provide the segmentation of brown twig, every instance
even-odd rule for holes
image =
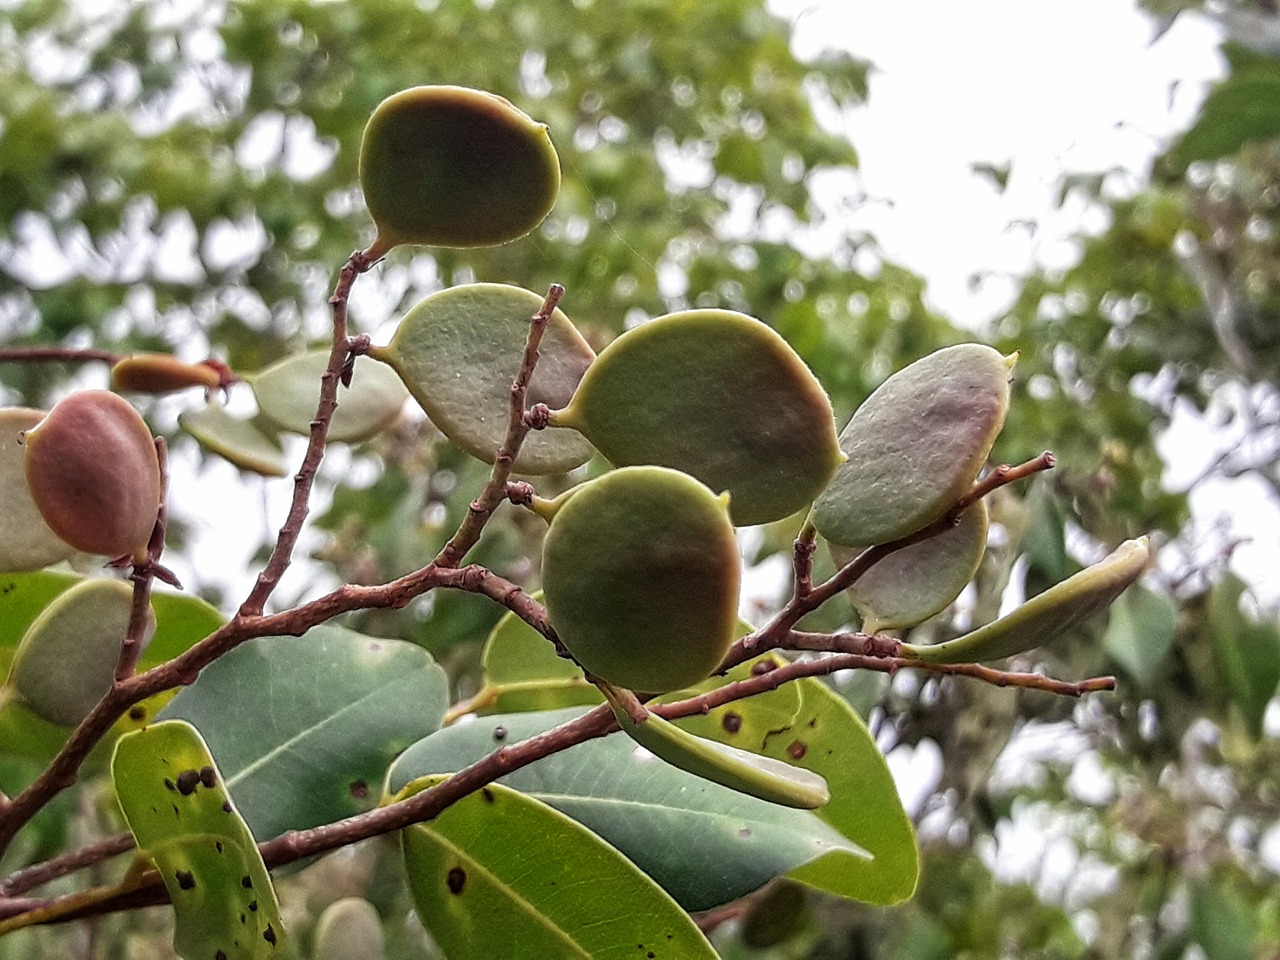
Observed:
[[[330,422],[337,407],[337,390],[351,350],[351,343],[347,335],[347,305],[351,289],[356,279],[373,265],[361,251],[355,251],[340,272],[334,291],[329,300],[333,325],[332,348],[328,364],[321,378],[320,397],[315,418],[311,421],[309,442],[302,464],[294,479],[294,492],[290,508],[270,556],[249,595],[239,609],[238,617],[253,617],[261,614],[268,599],[291,562],[292,554],[308,512],[310,493],[325,451]]]
[[[15,897],[49,882],[133,849],[137,846],[131,833],[122,833],[14,872],[0,882],[0,896]]]
[[[855,582],[877,563],[894,552],[942,533],[954,527],[963,511],[998,488],[1053,467],[1055,462],[1053,454],[1047,451],[1018,466],[1000,465],[983,477],[943,516],[911,534],[887,543],[869,547],[823,584],[802,590],[798,588],[782,610],[764,627],[736,641],[716,671],[722,673],[744,661],[778,646],[802,617],[811,612]],[[798,557],[795,561],[798,587],[807,562]],[[808,548],[801,540],[797,540],[797,551]]]
[[[0,362],[103,362],[113,365],[124,359],[126,355],[98,349],[82,349],[51,346],[32,346],[28,347],[0,347]]]
[[[528,387],[540,356],[539,345],[548,322],[565,291],[561,284],[552,284],[539,310],[531,317],[528,335],[520,367],[510,387],[509,418],[506,436],[495,457],[489,480],[477,498],[470,504],[468,512],[459,528],[435,558],[432,564],[443,567],[456,567],[476,544],[494,510],[510,496],[508,483],[514,461],[531,427],[525,416]]]
[[[135,564],[130,577],[133,582],[133,593],[130,619],[115,671],[115,682],[120,683],[135,674],[137,663],[147,639],[146,635],[151,619],[151,601],[152,585],[159,569],[159,560],[163,551],[168,515],[167,507],[169,476],[167,466],[167,447],[163,438],[156,438],[154,442],[161,476],[161,493],[156,520],[148,545],[146,561]]]

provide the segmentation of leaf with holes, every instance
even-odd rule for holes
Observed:
[[[157,723],[119,738],[111,763],[111,774],[123,815],[141,850],[156,862],[177,914],[173,948],[186,959],[226,956],[227,960],[263,960],[283,955],[283,928],[271,879],[246,824],[236,810],[218,768],[196,729],[183,721]]]
[[[533,798],[496,784],[464,798],[431,820],[401,831],[402,847],[413,904],[426,927],[451,960],[528,956],[597,960],[643,958],[678,960],[714,959],[717,955],[688,915],[673,899],[630,861],[582,825]],[[442,781],[442,776],[412,781],[396,798],[402,799]]]

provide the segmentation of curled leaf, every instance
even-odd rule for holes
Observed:
[[[956,639],[933,645],[902,644],[902,656],[934,663],[959,663],[983,661],[1007,657],[1050,642],[1109,605],[1146,570],[1151,556],[1148,537],[1127,541],[1102,560],[1032,598],[1008,615]]]

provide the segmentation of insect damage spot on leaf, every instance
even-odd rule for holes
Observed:
[[[274,947],[277,943],[277,938],[272,925],[268,924],[263,934],[263,939]]]
[[[368,796],[369,790],[367,782],[363,780],[357,780],[350,783],[349,790],[352,797],[358,799],[364,799]]]
[[[210,765],[206,765],[201,768],[198,774],[199,782],[208,788],[213,788],[217,783],[217,777],[216,770]]]
[[[257,912],[258,908],[258,901],[253,899],[248,905],[248,909],[252,912]]]
[[[196,886],[196,882],[192,871],[178,870],[174,873],[180,890],[193,890]]]
[[[788,755],[794,759],[798,760],[803,758],[807,752],[807,746],[803,741],[795,740],[788,746],[787,751]]]
[[[201,781],[201,776],[199,771],[192,769],[181,771],[176,780],[178,792],[184,796],[189,796],[194,792]]]
[[[222,805],[222,809],[224,813],[230,814],[234,811],[229,800],[225,800]]]
[[[253,885],[252,878],[248,875],[244,875],[241,879],[241,884],[243,888],[248,889],[252,889]]]
[[[734,712],[727,712],[722,720],[722,724],[725,730],[730,733],[736,733],[741,729],[742,723],[742,719],[741,715]]]
[[[466,882],[467,876],[465,871],[460,867],[453,867],[448,873],[446,879],[446,884],[451,893],[455,895],[461,894]]]
[[[487,787],[482,788],[482,796],[486,803],[494,803],[496,799],[492,790]]]
[[[138,721],[145,719],[147,712],[145,708],[140,706],[136,706],[129,711],[129,717],[131,720]]]

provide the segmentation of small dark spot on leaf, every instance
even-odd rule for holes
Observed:
[[[171,779],[166,777],[163,781],[165,788],[170,791],[176,791],[176,786]]]
[[[467,878],[466,872],[460,867],[453,867],[448,873],[446,879],[446,884],[451,893],[458,896],[462,891],[465,885]]]
[[[214,960],[228,960],[227,954],[222,950],[217,950],[214,956]]]
[[[649,960],[653,960],[656,956],[655,952],[650,951],[645,955]]]
[[[140,706],[134,706],[129,712],[129,718],[135,721],[140,721],[146,718],[147,712],[145,708]]]
[[[811,728],[816,728],[817,718],[815,717],[808,722],[807,726]]]
[[[487,787],[482,788],[482,795],[486,803],[494,803],[496,798],[492,790]]]
[[[184,796],[189,796],[194,792],[201,781],[201,776],[199,771],[193,769],[185,770],[178,774],[176,781],[178,792]]]
[[[190,890],[195,888],[196,882],[192,872],[178,869],[175,873],[175,877],[181,890]]]
[[[224,846],[222,841],[216,841],[215,844],[216,851],[219,853],[223,853]]]
[[[739,838],[746,839],[750,838],[752,835],[752,831],[748,828],[741,828],[738,832]]]
[[[242,913],[240,915],[240,921],[242,925],[247,922],[247,918],[246,914]]]
[[[742,716],[735,712],[730,711],[725,713],[722,722],[723,728],[730,733],[736,733],[741,729],[742,723]]]
[[[367,782],[363,780],[355,780],[349,786],[349,790],[352,797],[358,799],[366,799],[369,793],[369,788]]]
[[[508,730],[505,726],[499,725],[493,729],[493,739],[498,742],[505,740],[508,734]]]
[[[217,783],[217,776],[215,768],[209,764],[200,769],[198,774],[200,783],[209,788],[213,788]]]
[[[180,818],[181,814],[179,807],[176,804],[172,805],[172,810],[176,818]]]
[[[798,760],[803,758],[807,752],[807,744],[799,740],[793,740],[787,748],[787,753],[793,759]]]
[[[248,908],[250,912],[257,912],[258,908],[258,901],[254,900],[248,904]]]
[[[248,875],[246,875],[241,878],[241,884],[243,888],[248,889],[252,889],[253,885],[251,877]]]
[[[272,925],[268,924],[263,934],[263,939],[268,943],[275,947],[277,940],[276,935]]]
[[[753,676],[757,676],[769,673],[773,671],[777,668],[777,664],[772,659],[765,659],[754,664],[751,671]]]
[[[372,652],[377,652],[382,649],[382,645],[377,642],[372,642],[368,645],[368,649]]]
[[[233,810],[232,806],[229,800],[225,800],[222,805],[222,809],[224,813],[231,814]]]

